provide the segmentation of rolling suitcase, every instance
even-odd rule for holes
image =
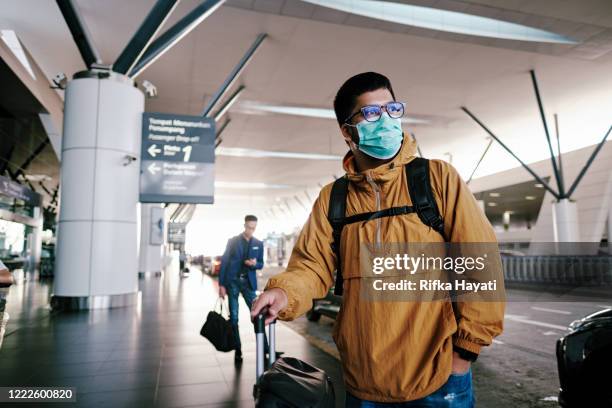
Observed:
[[[276,360],[275,337],[275,321],[269,325],[269,369],[265,371],[264,335],[265,327],[265,319],[264,314],[259,314],[254,321],[256,337],[256,382],[254,389],[255,406],[259,408],[304,408],[308,407],[317,408],[333,408],[335,404],[335,394],[332,381],[325,372],[307,363],[295,358],[287,357],[282,357]]]

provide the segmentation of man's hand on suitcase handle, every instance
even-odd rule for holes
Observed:
[[[266,325],[277,319],[278,313],[288,305],[288,298],[284,290],[277,288],[273,288],[263,292],[263,293],[259,295],[253,304],[251,311],[251,319],[253,320],[262,309],[266,308],[266,318],[265,323]]]

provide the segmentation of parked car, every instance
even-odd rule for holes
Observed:
[[[557,341],[556,351],[560,384],[559,402],[562,407],[612,407],[612,387],[610,387],[610,369],[612,365],[612,309],[604,309],[571,323],[569,327],[570,333]]]
[[[212,257],[208,256],[202,256],[201,259],[201,267],[203,272],[209,274],[213,273],[212,272]]]
[[[306,313],[306,316],[309,321],[315,322],[319,321],[321,316],[323,315],[333,319],[336,319],[342,303],[342,297],[340,296],[334,295],[333,290],[334,292],[333,286],[327,294],[325,298],[321,299],[314,300],[312,309]]]
[[[222,257],[220,256],[215,256],[212,262],[211,275],[212,276],[218,276],[220,272],[221,262]]]

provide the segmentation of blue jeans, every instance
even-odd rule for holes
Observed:
[[[233,327],[236,344],[236,350],[241,351],[241,344],[238,326],[239,308],[239,297],[241,293],[249,311],[256,297],[256,293],[251,287],[247,276],[242,277],[239,277],[231,281],[227,289],[228,293],[229,301],[230,321]],[[267,340],[264,346],[267,352]]]
[[[465,374],[451,374],[445,384],[439,389],[433,393],[421,399],[411,401],[396,403],[385,403],[361,400],[347,393],[345,408],[473,408],[475,403],[472,385],[471,367]]]

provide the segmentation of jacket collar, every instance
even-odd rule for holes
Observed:
[[[347,152],[343,160],[343,167],[346,173],[346,177],[353,182],[358,183],[365,182],[368,175],[374,182],[383,184],[388,181],[395,179],[398,171],[402,171],[405,164],[406,164],[415,158],[416,150],[416,141],[408,134],[404,132],[404,139],[401,147],[397,155],[389,162],[369,170],[362,172],[357,172],[355,165],[355,159],[352,151]]]

